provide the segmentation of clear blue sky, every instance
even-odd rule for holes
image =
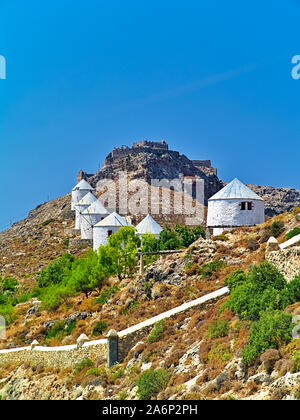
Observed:
[[[0,80],[0,154],[1,184],[0,229],[10,221],[20,218],[36,205],[69,192],[74,185],[77,171],[95,172],[113,147],[142,139],[157,140],[165,139],[172,148],[194,159],[210,159],[219,170],[219,177],[227,182],[236,177],[247,183],[300,188],[299,170],[300,134],[300,80],[292,80],[291,73],[293,56],[300,53],[300,0],[250,1],[180,0],[85,0],[0,0],[0,54],[7,59],[7,80]]]

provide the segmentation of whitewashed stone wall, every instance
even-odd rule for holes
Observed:
[[[101,215],[99,214],[83,214],[81,217],[81,239],[93,239],[93,226],[95,225],[108,215],[106,214]]]
[[[81,217],[82,219],[81,213],[85,210],[91,205],[89,204],[77,204],[74,206],[75,212],[75,230],[80,230],[81,228]]]
[[[113,227],[100,226],[95,226],[93,230],[93,247],[94,251],[98,250],[101,245],[105,245],[107,243],[108,239],[108,231],[111,229],[112,233],[116,233],[120,228],[120,227],[111,226]]]
[[[248,201],[253,203],[253,210],[241,210],[240,203],[248,200],[244,199],[229,199],[227,200],[214,200],[208,201],[208,206],[207,227],[221,227],[248,226],[252,226],[263,223],[265,219],[264,208],[264,202],[261,200],[253,200],[249,199]]]

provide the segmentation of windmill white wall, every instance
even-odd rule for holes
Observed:
[[[97,251],[101,245],[106,245],[108,241],[109,233],[110,230],[112,235],[115,233],[119,230],[121,226],[118,227],[114,226],[103,227],[99,226],[95,227],[94,225],[93,234],[93,251]]]
[[[104,219],[95,225],[93,229],[93,247],[94,251],[98,250],[101,245],[106,245],[108,240],[109,235],[115,233],[123,226],[132,226],[129,221],[127,221],[123,216],[118,215],[115,211],[108,216]]]
[[[207,226],[213,229],[213,233],[216,235],[229,228],[244,226],[252,226],[263,223],[265,219],[264,206],[264,200],[246,186],[236,179],[208,200],[208,205]]]
[[[105,218],[109,215],[109,213],[103,206],[98,199],[93,204],[88,207],[83,213],[82,211],[81,220],[81,239],[93,239],[93,227],[100,221]]]
[[[97,201],[97,198],[90,192],[88,192],[79,202],[79,203],[74,205],[75,213],[75,230],[80,230],[81,226],[81,222],[82,214],[93,202]]]
[[[83,179],[72,189],[71,209],[71,210],[75,210],[75,205],[78,204],[81,199],[89,192],[94,192],[95,190],[88,182]]]

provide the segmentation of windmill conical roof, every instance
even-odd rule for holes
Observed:
[[[91,192],[89,192],[76,204],[79,205],[86,205],[94,203],[94,202],[98,200],[97,199]]]
[[[148,233],[155,234],[161,234],[159,233],[163,230],[162,228],[152,217],[152,216],[148,214],[136,227],[137,232],[140,234],[144,234]]]
[[[110,226],[118,227],[125,226],[132,226],[126,219],[115,212],[113,212],[104,219],[97,223],[95,226],[103,226],[101,227]]]
[[[94,189],[86,180],[82,179],[73,189],[72,191],[79,190],[87,190],[94,191]]]
[[[97,198],[96,201],[95,201],[82,213],[83,215],[92,214],[98,214],[102,215],[105,214],[109,214],[109,213]]]
[[[218,200],[239,199],[243,199],[264,200],[260,197],[248,187],[236,178],[233,181],[228,184],[222,189],[210,198],[209,201],[212,200]]]

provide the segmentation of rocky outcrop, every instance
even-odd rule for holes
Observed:
[[[191,160],[185,156],[176,151],[169,150],[168,145],[164,142],[151,142],[143,141],[134,143],[132,147],[124,146],[120,148],[115,148],[106,158],[103,167],[95,174],[88,174],[80,170],[78,174],[77,181],[83,178],[96,187],[98,181],[102,179],[111,179],[116,180],[120,171],[126,171],[130,179],[144,179],[149,185],[152,179],[165,179],[170,180],[187,177],[197,179],[203,179],[205,187],[205,204],[207,204],[207,199],[216,193],[227,184],[217,177],[217,169],[213,167],[210,160]],[[280,188],[269,186],[262,186],[249,184],[249,187],[265,200],[266,216],[271,217],[289,211],[294,207],[300,204],[300,191],[292,188]]]
[[[254,192],[264,199],[265,203],[265,212],[268,217],[272,217],[279,214],[290,211],[296,206],[300,205],[300,191],[292,188],[282,188],[267,186],[248,185]]]
[[[176,151],[169,150],[166,144],[161,145],[165,147],[156,147],[142,143],[136,143],[132,148],[126,147],[116,150],[115,148],[106,158],[103,166],[94,176],[89,176],[80,170],[79,175],[86,179],[92,186],[96,187],[98,181],[102,179],[118,179],[119,172],[126,171],[130,179],[144,179],[149,185],[153,179],[160,180],[165,179],[169,180],[178,179],[182,179],[186,177],[204,180],[205,190],[205,201],[223,187],[223,184],[216,175],[216,170],[209,166],[209,161],[193,161]],[[203,162],[201,167],[199,162]]]

